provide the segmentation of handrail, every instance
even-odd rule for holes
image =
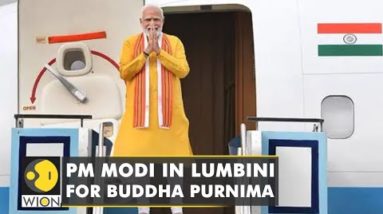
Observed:
[[[313,123],[318,123],[320,124],[320,128],[321,132],[322,130],[324,119],[318,118],[291,118],[273,117],[263,117],[249,116],[248,115],[247,120],[253,121],[257,123],[260,122],[294,122]]]
[[[21,128],[23,127],[23,123],[21,119],[25,118],[40,119],[80,119],[81,127],[83,127],[83,120],[86,119],[92,119],[92,115],[73,115],[55,114],[15,114],[14,116],[16,124],[16,128]]]

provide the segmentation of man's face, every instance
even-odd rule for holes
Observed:
[[[146,35],[148,35],[148,31],[149,33],[151,29],[153,29],[157,32],[158,36],[161,31],[162,33],[163,19],[161,16],[161,12],[156,8],[148,7],[143,12],[142,17],[140,20],[141,25]]]

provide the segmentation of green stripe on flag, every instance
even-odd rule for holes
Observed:
[[[365,44],[363,45],[318,45],[318,55],[321,56],[383,56],[382,45],[369,44]]]

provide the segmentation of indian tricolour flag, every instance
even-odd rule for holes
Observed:
[[[383,45],[382,36],[382,23],[318,23],[317,27],[317,31],[319,35],[318,55],[321,56],[383,56],[382,43]]]

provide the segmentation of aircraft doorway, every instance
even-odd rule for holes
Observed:
[[[185,111],[190,122],[189,135],[194,155],[219,155],[228,154],[228,141],[232,138],[239,135],[239,129],[240,123],[246,121],[246,116],[256,114],[255,79],[255,67],[253,45],[253,35],[251,15],[250,11],[230,11],[189,13],[167,13],[165,7],[165,17],[164,32],[178,36],[183,42],[190,68],[190,74],[181,81],[182,87]],[[231,214],[235,212],[233,207],[215,208],[201,209],[185,208],[183,213],[190,214],[197,212],[203,214]],[[162,214],[169,213],[169,209],[154,209],[156,214]],[[255,129],[255,124],[247,123],[248,127]]]
[[[230,11],[225,12],[181,13],[165,13],[165,19],[164,32],[178,36],[183,42],[190,68],[190,74],[181,81],[185,110],[190,122],[190,138],[194,154],[201,155],[217,155],[228,154],[227,144],[230,139],[239,134],[239,126],[241,122],[245,121],[247,116],[256,114],[255,91],[255,67],[253,45],[253,35],[251,13],[242,11]],[[253,123],[247,126],[255,128]]]

